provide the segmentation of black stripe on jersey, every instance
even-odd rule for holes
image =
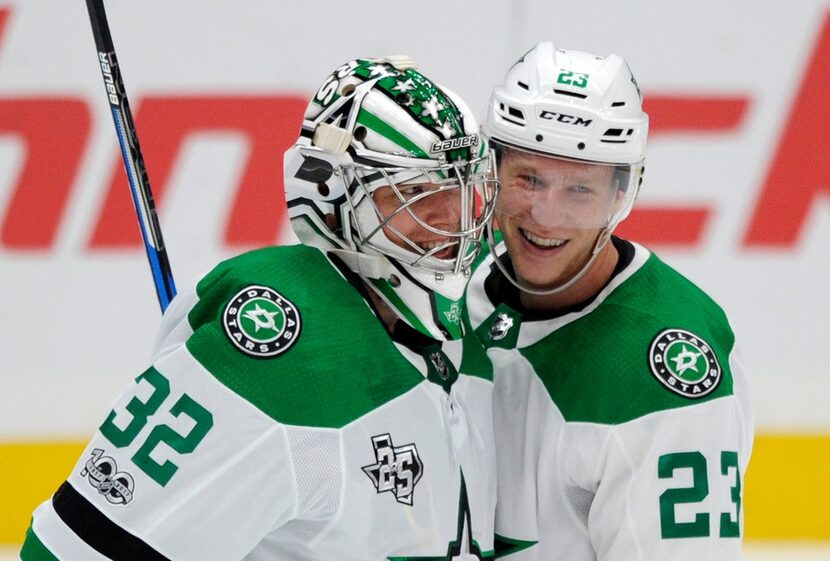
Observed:
[[[115,524],[94,506],[68,483],[64,482],[53,497],[52,502],[54,509],[63,522],[80,538],[88,545],[101,554],[114,561],[169,561],[167,558],[152,548],[143,541]]]

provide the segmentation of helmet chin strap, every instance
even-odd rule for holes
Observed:
[[[389,280],[395,270],[388,259],[381,255],[369,255],[357,251],[344,249],[329,249],[328,252],[335,255],[339,258],[354,272],[363,277],[374,279],[382,279]]]
[[[400,276],[388,258],[381,254],[368,254],[353,250],[337,248],[326,249],[328,253],[335,255],[340,259],[354,272],[363,277],[370,279],[378,279],[397,283],[401,281]],[[439,293],[448,298],[456,300],[463,296],[463,288],[449,286],[454,279],[461,278],[465,279],[469,276],[464,273],[454,273],[450,271],[443,273],[425,270],[421,270],[414,266],[400,263],[403,268],[418,281],[428,287],[427,289]],[[393,276],[397,277],[399,281],[392,281]]]
[[[434,300],[439,295],[450,302],[456,302],[459,309],[466,282],[466,275],[449,272],[444,274],[423,270],[401,263],[400,266],[407,272],[403,276],[386,256],[366,254],[357,251],[337,248],[326,250],[340,259],[355,273],[368,280],[379,281],[396,295],[392,300],[377,283],[367,283],[372,293],[383,302],[397,318],[410,324],[425,335],[438,340],[445,340],[458,337],[449,334],[453,329],[437,322],[433,314]],[[383,318],[388,323],[389,318]]]
[[[548,296],[561,293],[574,285],[588,272],[603,248],[609,241],[613,227],[606,227],[598,236],[590,258],[577,274],[562,285],[543,290],[530,288],[521,285],[514,275],[509,273],[498,255],[493,250],[494,260],[497,267],[509,282],[518,289],[526,293],[538,296]],[[487,224],[488,235],[491,240],[495,239],[491,221]]]

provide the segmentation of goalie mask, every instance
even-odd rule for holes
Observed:
[[[425,78],[405,56],[380,59],[358,59],[342,65],[327,78],[308,105],[298,141],[286,152],[284,164],[286,198],[292,227],[301,242],[334,254],[362,277],[381,299],[403,320],[425,335],[442,340],[460,338],[463,294],[471,265],[480,251],[482,232],[493,210],[496,188],[489,146],[479,134],[472,112],[456,95]]]
[[[510,68],[503,84],[492,92],[483,130],[498,155],[500,189],[495,215],[513,259],[513,272],[497,257],[496,263],[508,279],[520,289],[533,294],[555,294],[571,286],[585,274],[610,238],[614,229],[630,212],[642,181],[645,146],[648,129],[648,117],[642,110],[642,96],[626,61],[614,54],[604,58],[580,51],[557,50],[551,42],[536,45]]]

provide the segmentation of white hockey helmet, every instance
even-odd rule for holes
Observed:
[[[503,84],[493,90],[483,129],[487,136],[502,143],[536,152],[601,163],[636,164],[644,160],[649,116],[642,111],[642,96],[636,81],[627,64],[621,57],[613,54],[605,58],[574,50],[557,50],[551,42],[542,42],[533,47],[509,69]]]
[[[443,340],[461,337],[460,311],[469,270],[479,251],[484,227],[493,210],[496,189],[490,149],[479,131],[473,114],[459,97],[423,76],[408,57],[397,56],[380,59],[357,59],[340,66],[325,80],[309,104],[297,142],[284,155],[284,185],[292,228],[303,243],[333,253],[367,281],[370,287],[408,324],[430,337]],[[412,236],[397,225],[405,221],[421,234]],[[441,208],[445,216],[435,219]],[[378,204],[381,194],[386,206]]]
[[[581,51],[556,49],[552,42],[543,42],[534,46],[509,69],[502,85],[496,87],[492,92],[483,128],[497,154],[512,150],[573,162],[613,167],[614,185],[622,194],[600,219],[592,219],[591,228],[601,228],[591,258],[573,283],[589,268],[591,262],[609,239],[614,229],[630,212],[641,184],[649,119],[642,109],[642,96],[637,83],[627,63],[617,55],[601,57]],[[510,199],[506,197],[499,202],[498,212],[512,213]],[[553,290],[540,292],[520,287],[534,293],[549,294],[570,287],[571,282]],[[533,205],[538,209],[542,207],[542,203]]]

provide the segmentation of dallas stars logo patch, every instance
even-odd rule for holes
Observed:
[[[245,288],[235,295],[227,305],[223,314],[223,325],[225,333],[234,345],[244,353],[257,358],[270,358],[286,352],[298,338],[301,328],[301,320],[298,310],[293,304],[271,288],[253,285]]]
[[[679,329],[666,329],[657,335],[652,342],[649,352],[649,363],[652,374],[664,385],[673,392],[688,398],[700,398],[710,393],[716,389],[722,377],[722,370],[715,354],[708,343],[699,337],[688,331]]]
[[[391,437],[388,433],[372,437],[372,443],[376,460],[376,463],[361,468],[372,481],[378,493],[391,492],[399,503],[406,504],[412,507],[414,490],[423,473],[423,464],[414,443],[396,447],[392,443]]]

